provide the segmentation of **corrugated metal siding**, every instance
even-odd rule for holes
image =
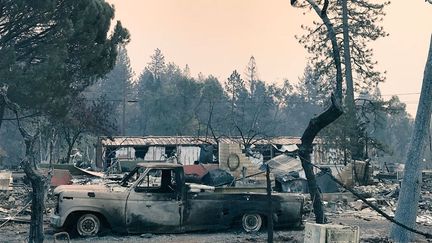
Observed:
[[[107,138],[102,138],[101,142],[103,146],[135,146],[140,145],[144,146],[157,145],[190,145],[213,144],[217,143],[211,138],[200,137],[190,136],[148,136],[146,137],[115,137],[111,140]],[[279,144],[283,145],[296,144],[302,143],[299,137],[276,137],[269,139],[262,139],[253,143],[256,144]],[[242,143],[242,138],[221,138],[219,143],[226,143],[230,144],[237,143]]]
[[[199,158],[200,148],[197,146],[178,146],[178,156],[180,163],[182,163],[184,165],[193,165],[194,163],[195,160],[196,162]]]
[[[164,156],[165,152],[165,147],[159,146],[151,146],[145,156],[144,160],[147,161],[153,161],[164,160],[163,154]]]

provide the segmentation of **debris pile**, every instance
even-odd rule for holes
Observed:
[[[7,221],[29,222],[30,218],[30,214],[31,212],[29,207],[31,199],[31,188],[24,184],[14,184],[13,190],[9,191],[0,191],[0,225],[2,225]]]
[[[390,216],[394,216],[395,211],[399,194],[399,183],[381,183],[383,182],[374,185],[358,186],[353,188],[368,201],[375,205]],[[369,221],[379,219],[385,219],[375,211],[367,206],[362,200],[358,199],[351,201],[336,199],[338,200],[328,201],[324,203],[330,216],[333,214],[347,214],[363,220]],[[417,219],[417,223],[427,226],[432,226],[432,179],[423,181],[422,192],[419,202],[419,210]]]
[[[31,214],[31,205],[32,189],[28,181],[22,172],[13,172],[12,175],[13,179],[10,190],[0,190],[0,228],[6,224],[10,222],[29,223]],[[46,209],[45,213],[49,213],[54,206],[55,202],[52,196],[52,188],[50,188],[46,195],[46,200],[45,205]]]

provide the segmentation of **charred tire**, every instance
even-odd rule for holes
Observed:
[[[101,228],[101,222],[99,218],[95,215],[90,213],[88,214],[84,214],[80,216],[76,223],[76,230],[79,235],[83,237],[94,236],[98,234],[100,232]]]
[[[263,222],[263,221],[262,217],[258,214],[244,214],[242,218],[242,226],[245,231],[249,233],[257,232],[261,229]]]

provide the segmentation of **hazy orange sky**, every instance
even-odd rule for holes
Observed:
[[[131,43],[127,46],[133,70],[139,75],[147,63],[156,48],[160,48],[164,54],[167,61],[171,61],[182,67],[188,64],[194,77],[201,71],[205,76],[211,74],[224,81],[235,68],[242,74],[251,55],[256,58],[260,78],[267,82],[280,82],[286,78],[295,83],[303,73],[308,55],[293,37],[302,33],[301,24],[310,25],[316,14],[308,12],[303,16],[303,10],[291,7],[288,0],[107,0],[116,7],[116,16],[131,33]],[[422,0],[413,0],[409,1],[395,0],[387,8],[383,25],[390,36],[372,43],[380,70],[387,70],[387,82],[381,85],[382,95],[400,94],[401,100],[407,103],[408,112],[415,115],[418,98],[420,91],[430,36],[432,32],[432,5]]]

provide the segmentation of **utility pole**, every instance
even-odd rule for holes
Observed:
[[[125,78],[123,80],[123,88],[122,93],[123,91],[122,98],[122,126],[121,135],[124,136],[127,134],[125,133],[126,127],[126,98],[127,84],[128,80],[129,79]]]
[[[121,133],[124,137],[126,135],[125,132],[125,128],[126,124],[125,119],[126,115],[125,110],[126,112],[126,84],[127,80],[125,79],[124,79],[123,84],[123,98],[122,103],[123,101],[122,108],[122,129]]]

